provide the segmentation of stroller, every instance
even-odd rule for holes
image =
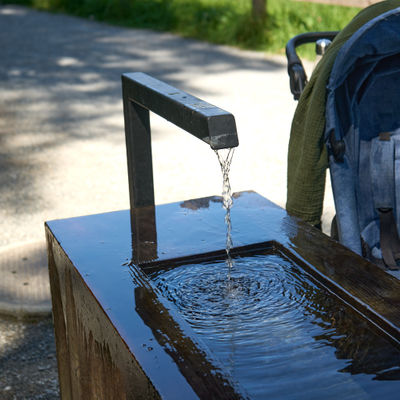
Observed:
[[[291,214],[301,218],[317,226],[321,217],[326,168],[329,166],[336,211],[336,215],[332,223],[331,236],[347,247],[385,269],[398,271],[400,263],[400,131],[400,1],[389,0],[371,6],[364,10],[341,32],[308,33],[294,37],[286,46],[291,92],[299,102],[293,121],[289,146],[287,211]],[[296,49],[297,45],[327,39],[323,44],[331,43],[314,71],[309,83]]]

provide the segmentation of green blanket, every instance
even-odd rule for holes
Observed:
[[[328,154],[323,138],[325,122],[326,86],[337,54],[341,47],[351,36],[355,32],[368,21],[385,12],[400,6],[400,0],[386,0],[368,7],[362,11],[339,33],[314,71],[310,80],[301,96],[293,119],[289,144],[288,157],[287,201],[286,207],[288,212],[314,225],[319,224],[321,219],[324,195],[326,170],[328,166]]]

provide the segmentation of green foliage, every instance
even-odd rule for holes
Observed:
[[[173,28],[174,31],[186,36],[204,39],[216,43],[229,44],[244,47],[256,47],[260,46],[267,41],[267,32],[264,25],[251,19],[250,1],[246,0],[217,0],[174,0],[172,10],[177,17],[176,24]]]
[[[170,31],[178,33],[184,36],[192,37],[218,43],[273,52],[282,52],[287,41],[296,34],[309,31],[338,30],[342,29],[360,9],[355,8],[335,6],[322,4],[301,2],[290,0],[267,0],[267,19],[263,20],[254,20],[251,15],[251,0],[15,0],[9,2],[29,5],[41,9],[58,12],[64,12],[84,17],[90,17],[98,20],[126,26]],[[313,50],[306,50],[304,54],[312,54]]]
[[[340,30],[346,26],[347,24],[360,10],[359,8],[339,6],[334,6],[323,4],[291,1],[269,0],[269,11],[272,21],[270,21],[273,26],[271,30],[271,43],[269,50],[275,52],[281,52],[285,43],[292,37],[300,33],[316,31],[331,31]],[[314,53],[314,48],[311,44],[311,51],[305,45],[306,50],[305,54],[309,55]]]

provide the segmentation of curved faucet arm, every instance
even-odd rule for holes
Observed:
[[[149,111],[154,112],[169,121],[209,144],[213,150],[238,146],[238,140],[235,120],[232,114],[141,72],[122,74],[122,84],[124,111],[126,141],[128,164],[128,173],[131,209],[140,206],[147,206],[154,205],[154,195],[151,144],[151,135]]]

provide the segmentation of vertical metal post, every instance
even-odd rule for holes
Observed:
[[[154,205],[154,191],[151,144],[151,133],[149,111],[145,108],[130,99],[127,92],[127,86],[123,84],[123,99],[126,143],[130,200],[131,209],[138,207],[145,206]]]
[[[134,102],[130,99],[126,91],[126,86],[123,86],[123,99],[128,173],[130,201],[132,241],[132,262],[137,265],[144,262],[157,259],[157,240],[153,176],[151,142],[151,132],[149,110]],[[137,207],[141,208],[140,213]]]

